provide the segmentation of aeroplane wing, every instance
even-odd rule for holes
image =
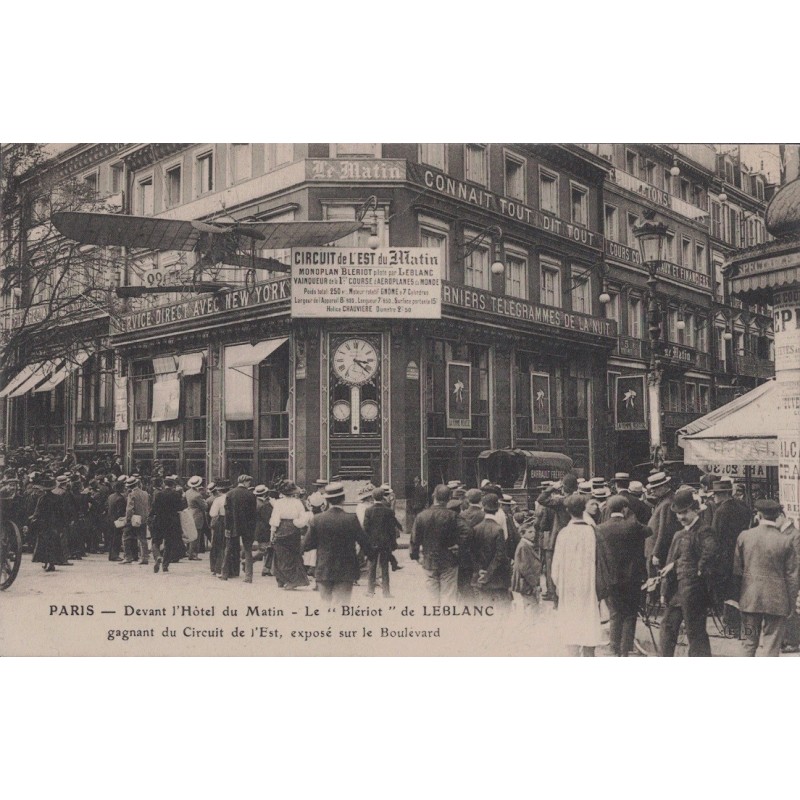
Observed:
[[[169,251],[175,250],[194,251],[202,233],[235,233],[252,240],[253,247],[269,249],[322,246],[342,238],[362,227],[359,221],[333,221],[269,222],[189,221],[120,214],[81,212],[57,212],[52,215],[53,224],[65,236],[81,243]]]
[[[52,221],[56,228],[66,237],[84,244],[95,244],[105,246],[120,246],[130,248],[142,248],[167,251],[178,250],[193,251],[202,233],[189,221],[163,219],[152,217],[105,213],[77,212],[57,212],[52,215]]]

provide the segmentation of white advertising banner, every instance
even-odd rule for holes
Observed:
[[[115,430],[128,430],[128,378],[118,375],[114,375],[114,394]]]
[[[441,317],[441,296],[442,252],[435,248],[356,248],[329,247],[325,248],[293,248],[291,256],[291,317],[335,318],[339,317],[358,318],[437,319]]]
[[[780,391],[779,412],[777,421],[779,454],[778,463],[779,495],[786,514],[796,525],[800,525],[800,286],[775,292],[774,299],[775,366],[777,383]]]

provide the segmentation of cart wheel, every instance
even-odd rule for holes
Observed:
[[[0,535],[0,590],[6,590],[12,585],[19,571],[22,558],[22,537],[16,524],[12,520],[7,520],[2,523],[2,531]]]

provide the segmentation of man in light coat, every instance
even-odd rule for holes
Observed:
[[[207,524],[208,502],[202,492],[203,480],[201,476],[192,476],[187,482],[187,489],[184,496],[187,502],[187,506],[192,515],[198,535],[196,539],[188,544],[188,560],[199,560],[198,553],[205,553],[205,544],[208,528]]]
[[[755,506],[759,522],[756,527],[743,531],[737,539],[733,567],[734,575],[741,576],[741,588],[739,603],[742,620],[744,655],[779,656],[788,618],[798,596],[800,581],[797,552],[791,537],[780,531],[777,521],[782,509],[779,503],[773,500],[758,500]]]
[[[126,524],[124,531],[125,563],[131,563],[135,560],[134,555],[134,543],[138,542],[140,565],[148,565],[147,521],[150,514],[150,497],[141,487],[138,477],[130,476],[124,485],[128,491],[126,506]]]

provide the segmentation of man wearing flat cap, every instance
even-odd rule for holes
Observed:
[[[360,573],[356,553],[356,544],[360,545],[365,553],[372,557],[372,548],[355,514],[346,513],[342,506],[345,499],[345,487],[340,481],[325,486],[324,496],[328,506],[327,510],[312,517],[303,540],[303,551],[317,550],[315,577],[321,601],[325,603],[349,604],[353,585],[358,579]]]
[[[667,609],[661,628],[660,646],[661,656],[673,656],[677,642],[681,621],[685,624],[689,644],[688,655],[692,657],[711,657],[711,651],[707,630],[707,613],[711,600],[708,589],[709,579],[714,575],[717,552],[717,542],[712,529],[701,521],[699,503],[691,488],[681,488],[675,494],[670,507],[682,527],[674,535],[665,561],[670,571],[662,583],[662,597]]]
[[[788,618],[797,600],[800,580],[797,552],[791,537],[780,531],[777,521],[783,508],[775,500],[760,500],[755,503],[759,523],[756,527],[743,531],[737,539],[733,567],[734,574],[742,579],[739,606],[742,618],[743,648],[745,656],[779,656]]]

